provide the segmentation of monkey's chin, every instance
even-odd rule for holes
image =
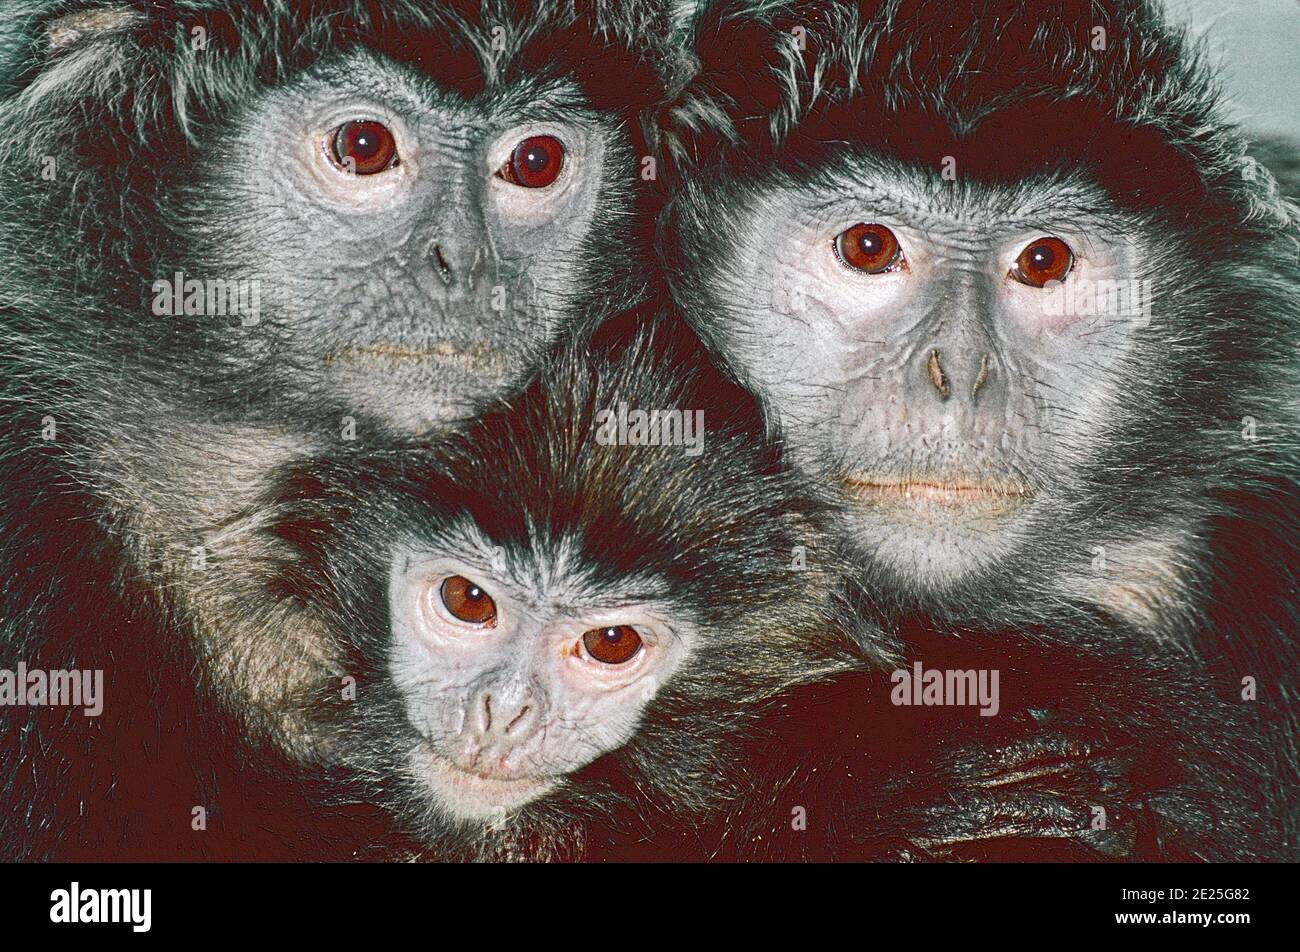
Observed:
[[[955,482],[896,480],[855,475],[843,481],[853,501],[858,543],[875,565],[889,573],[896,584],[921,598],[948,590],[992,568],[1014,548],[1014,528],[1032,503],[1032,493],[1020,484],[1005,482]]]
[[[525,777],[514,779],[497,779],[485,777],[461,769],[432,750],[428,744],[422,742],[411,751],[410,762],[416,777],[425,783],[442,809],[454,819],[471,822],[504,819],[504,815],[546,795],[560,784],[560,777]]]
[[[509,355],[483,346],[459,348],[447,342],[437,342],[421,347],[403,347],[395,345],[351,346],[325,358],[330,395],[379,419],[401,434],[416,436],[441,433],[458,422],[472,417],[480,403],[508,390],[521,365]]]

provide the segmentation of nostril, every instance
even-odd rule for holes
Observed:
[[[982,355],[980,368],[972,389],[972,400],[976,397],[980,389],[986,382],[989,376],[989,354]]]
[[[508,734],[524,719],[531,709],[530,705],[524,705],[516,716],[505,728],[505,733]]]
[[[464,739],[474,748],[489,747],[505,742],[513,743],[530,734],[537,722],[538,710],[534,698],[528,696],[518,699],[514,698],[508,690],[503,699],[502,692],[481,688],[465,706],[467,725]]]
[[[433,256],[438,269],[439,275],[444,284],[450,285],[453,279],[452,269],[443,252],[440,245],[435,245],[433,249]]]
[[[949,384],[940,362],[940,351],[936,349],[931,349],[927,363],[927,372],[931,383],[939,393],[942,399],[947,399],[951,391]]]

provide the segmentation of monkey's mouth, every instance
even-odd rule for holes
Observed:
[[[546,795],[561,781],[558,777],[521,776],[513,778],[494,777],[461,768],[435,751],[428,743],[424,741],[413,751],[412,761],[418,775],[429,785],[437,800],[447,811],[461,819],[476,820],[500,818],[503,812],[514,810]]]
[[[437,341],[417,346],[395,344],[351,345],[335,351],[322,358],[325,365],[374,362],[386,363],[429,362],[457,368],[467,372],[502,374],[510,368],[506,357],[498,351],[481,343],[463,346],[447,341]]]
[[[1023,506],[1032,496],[1031,490],[1021,482],[997,480],[965,481],[957,480],[897,479],[852,475],[844,478],[843,485],[853,497],[869,504],[894,505],[939,506],[956,509],[977,509],[988,513],[1010,512]]]
[[[420,435],[438,431],[470,414],[480,402],[503,390],[519,369],[520,357],[486,342],[455,342],[444,340],[355,342],[322,354],[326,393],[379,416],[396,429]]]

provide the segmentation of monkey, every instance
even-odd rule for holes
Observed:
[[[429,451],[403,443],[288,467],[248,554],[283,596],[318,613],[350,646],[344,668],[355,681],[355,699],[335,700],[338,758],[413,835],[415,855],[444,859],[627,859],[630,842],[663,842],[663,831],[729,816],[751,772],[751,760],[734,754],[768,736],[762,722],[789,688],[839,674],[883,670],[889,643],[847,630],[835,578],[842,570],[821,543],[825,506],[764,439],[754,399],[713,369],[688,331],[668,316],[619,318],[548,363],[528,387]],[[654,411],[638,437],[636,413]],[[633,419],[625,434],[617,421],[625,409]],[[704,856],[710,844],[697,841],[690,855]]]
[[[1,838],[27,856],[96,856],[114,841],[121,857],[185,857],[194,837],[165,838],[218,780],[318,763],[315,698],[337,669],[339,645],[280,604],[261,601],[259,583],[225,551],[279,469],[342,442],[424,437],[454,426],[527,379],[533,364],[576,320],[594,323],[641,298],[639,245],[646,195],[639,115],[661,92],[659,47],[668,22],[657,3],[453,3],[109,2],[28,2],[3,28],[0,98],[0,212],[8,239],[0,273],[0,574],[12,581],[0,601],[0,640],[8,666],[113,669],[117,690],[144,705],[107,709],[95,730],[55,709],[26,708],[3,723],[4,800],[31,805],[5,818]],[[182,765],[168,777],[115,773],[112,765],[140,748]],[[125,836],[92,822],[95,812],[153,796],[157,817],[122,819]],[[346,810],[336,843],[345,855],[369,812]],[[266,798],[226,796],[224,810],[257,814]],[[60,800],[48,777],[63,776],[85,804]],[[266,855],[284,855],[293,833],[264,843]],[[211,841],[210,855],[235,855],[244,847]],[[85,837],[62,836],[85,812]],[[126,653],[141,659],[139,668],[109,664]],[[162,756],[188,749],[196,762]]]
[[[318,453],[324,434],[355,413],[363,430],[411,436],[444,421],[443,373],[417,361],[402,371],[398,354],[325,352],[347,334],[311,286],[372,268],[344,268],[322,253],[318,271],[284,265],[329,215],[277,217],[285,207],[235,180],[242,156],[256,156],[292,194],[294,171],[339,173],[374,205],[386,192],[363,180],[408,170],[391,191],[410,186],[422,153],[405,148],[400,109],[314,131],[311,151],[287,163],[272,147],[324,79],[338,79],[327,54],[364,59],[381,50],[414,70],[448,70],[450,93],[420,90],[446,114],[485,77],[455,73],[492,49],[498,24],[461,6],[433,13],[390,4],[379,21],[358,4],[314,9],[310,18],[274,5],[181,4],[170,7],[121,4],[27,4],[31,33],[5,32],[25,59],[6,63],[5,166],[16,171],[1,195],[17,248],[3,272],[6,340],[3,473],[7,575],[16,579],[3,605],[4,645],[32,669],[102,668],[116,700],[89,726],[78,712],[33,708],[5,733],[5,800],[26,805],[4,831],[13,855],[25,858],[339,858],[375,854],[371,844],[391,839],[387,815],[361,794],[328,812],[326,791],[352,788],[318,748],[337,743],[328,717],[343,651],[324,620],[299,613],[292,599],[266,600],[238,545],[274,472]],[[654,31],[626,28],[612,51],[591,40],[591,17],[516,25],[500,11],[509,40],[560,30],[562,43],[544,35],[513,52],[518,81],[532,91],[544,83],[546,56],[569,65],[606,110],[624,117],[654,86],[629,38]],[[632,296],[608,267],[635,263],[633,218],[606,177],[601,227],[593,229],[579,258],[607,306]],[[446,318],[479,316],[451,268],[466,261],[435,242],[430,266],[451,290],[424,303]],[[189,313],[189,281],[198,274],[207,307],[212,274],[236,277],[230,314]],[[492,172],[488,187],[525,186],[527,150]],[[464,350],[435,343],[430,354],[452,379]],[[328,244],[371,253],[382,244],[373,231]],[[493,57],[492,104],[511,72]],[[348,375],[371,358],[380,366],[362,387]],[[521,324],[547,325],[555,308],[534,309]],[[338,180],[324,178],[329,202],[347,202]],[[411,319],[397,322],[399,336],[428,332]],[[476,381],[457,378],[444,388],[461,394]],[[515,329],[501,331],[506,349],[521,345]],[[614,155],[628,150],[613,137],[604,144]],[[299,63],[303,48],[315,50],[318,62]],[[546,285],[564,269],[547,262]],[[446,240],[466,237],[462,221]],[[550,248],[564,241],[537,231]]]
[[[949,769],[942,744],[922,745],[881,700],[889,645],[844,635],[832,555],[795,568],[790,554],[806,547],[819,554],[824,509],[759,440],[758,408],[730,379],[693,367],[689,330],[660,318],[623,345],[617,329],[569,347],[518,396],[431,447],[400,440],[290,463],[274,474],[255,512],[241,513],[223,550],[230,576],[252,579],[283,625],[335,632],[342,647],[337,675],[310,700],[325,735],[312,771],[270,749],[248,749],[208,692],[222,686],[186,680],[195,662],[184,639],[162,639],[161,606],[142,601],[128,618],[99,617],[115,651],[61,618],[70,643],[41,645],[30,666],[70,667],[59,652],[103,666],[114,699],[92,730],[94,761],[74,746],[87,738],[47,709],[34,720],[33,746],[52,742],[77,767],[59,786],[19,763],[5,794],[27,805],[4,841],[21,858],[719,859],[928,856],[960,827],[932,814],[954,798],[950,786],[897,781],[918,774],[929,782]],[[621,404],[704,413],[701,449],[601,443],[601,416]],[[542,776],[497,780],[443,761],[497,753],[504,773],[512,752]],[[827,832],[827,820],[861,816],[865,807],[879,814],[858,843]],[[608,673],[653,650],[655,636],[664,654],[608,696]],[[828,705],[858,730],[828,754],[823,720]],[[561,661],[603,685],[593,699],[546,662],[558,646]],[[83,518],[60,517],[59,545],[95,544]],[[811,832],[773,824],[793,803],[811,815]],[[190,779],[196,745],[208,751],[204,775]],[[63,797],[78,803],[75,817],[46,812]],[[146,727],[155,715],[177,726],[154,739]],[[818,768],[845,772],[848,787],[816,775]],[[69,597],[68,612],[84,612],[93,599]],[[921,739],[941,738],[951,727],[938,721]],[[568,737],[548,752],[538,738]]]
[[[756,394],[802,469],[845,503],[845,533],[874,617],[917,647],[940,635],[1032,645],[1113,645],[1116,671],[1174,652],[1182,665],[1079,729],[1146,732],[1154,719],[1138,708],[1194,709],[1189,691],[1214,689],[1223,726],[1169,741],[1187,783],[1136,791],[1127,809],[1151,813],[1156,830],[1128,858],[1295,858],[1297,816],[1298,519],[1296,382],[1300,305],[1297,211],[1218,109],[1211,70],[1183,34],[1143,0],[1058,3],[1047,10],[1016,0],[714,3],[696,17],[688,39],[692,61],[659,121],[673,177],[659,244],[678,305],[712,348]],[[1264,752],[1197,779],[1198,763],[1218,764],[1243,734],[1263,741]],[[1008,811],[1053,839],[1064,834],[1037,802],[1012,799]],[[1049,751],[1064,738],[1051,726],[1035,735]],[[1197,818],[1181,813],[1190,803],[1209,803]]]

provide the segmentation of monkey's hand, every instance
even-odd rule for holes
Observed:
[[[917,858],[964,860],[1032,859],[1045,860],[1128,859],[1135,857],[1147,811],[1136,784],[1134,750],[1055,722],[1048,716],[1024,714],[1017,716],[1019,730],[1016,736],[993,742],[982,736],[947,744],[937,754],[931,770],[943,789],[936,790],[934,800],[907,811]]]

